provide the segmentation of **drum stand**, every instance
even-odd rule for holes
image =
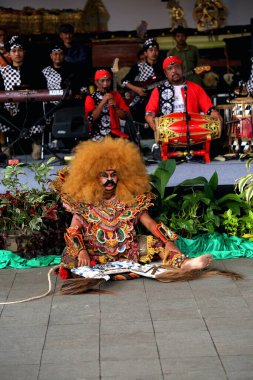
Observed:
[[[185,157],[186,158],[186,162],[189,162],[192,158],[193,156],[190,150],[190,131],[189,122],[191,117],[190,116],[188,112],[187,101],[187,86],[185,83],[184,87],[185,103],[185,110],[186,126],[186,130],[187,148],[187,153]]]
[[[169,152],[168,150],[169,146],[169,142],[167,143],[162,143],[161,150],[161,154],[162,160],[166,160],[169,158],[185,158],[185,161],[188,162],[195,156],[203,157],[204,161],[204,163],[210,163],[210,156],[209,151],[210,153],[211,136],[207,135],[205,142],[199,144],[203,144],[203,148],[198,150],[192,150],[188,149],[185,151],[179,151]]]

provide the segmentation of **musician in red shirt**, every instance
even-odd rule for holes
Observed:
[[[6,37],[6,33],[5,29],[0,27],[0,66],[5,66],[11,63],[11,60],[7,51],[5,48]]]
[[[126,134],[121,131],[120,119],[125,120],[129,112],[129,108],[126,104],[121,95],[116,91],[111,91],[112,76],[109,71],[101,69],[103,70],[97,70],[94,78],[97,89],[93,94],[87,96],[85,100],[85,115],[90,124],[90,136],[93,141],[98,141],[103,139],[106,135],[110,135],[114,137],[120,137],[129,138]]]
[[[198,113],[202,112],[220,120],[222,123],[222,118],[212,103],[211,100],[202,87],[195,83],[184,79],[183,73],[182,60],[176,56],[170,56],[163,61],[163,69],[167,80],[152,91],[149,101],[146,107],[145,120],[154,131],[156,130],[155,122],[155,118],[164,115],[168,115],[174,112],[185,112],[185,100],[187,96],[187,112],[192,113]]]
[[[39,159],[41,150],[41,135],[44,128],[43,112],[42,103],[32,102],[8,102],[0,104],[1,115],[0,120],[0,131],[11,141],[19,140],[14,144],[13,149],[17,152],[19,146],[19,153],[27,153],[26,148],[31,148],[27,145],[32,142],[32,155],[33,159]],[[0,68],[0,91],[6,91],[10,92],[15,90],[28,89],[38,89],[42,88],[42,76],[37,68],[32,66],[25,60],[26,44],[24,40],[18,36],[13,36],[10,41],[5,45],[11,59],[11,64],[5,66]]]

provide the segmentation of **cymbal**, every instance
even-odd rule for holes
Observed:
[[[222,109],[233,108],[234,106],[234,104],[228,104],[230,103],[226,104],[222,104],[215,107],[218,109]]]
[[[230,101],[230,103],[237,104],[253,104],[253,98],[249,97],[244,97],[246,98],[235,98]]]

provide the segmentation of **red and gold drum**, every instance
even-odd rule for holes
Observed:
[[[187,146],[187,134],[186,117],[185,113],[177,112],[179,113],[172,113],[155,119],[156,125],[155,140],[159,143],[168,143],[172,145],[180,147],[180,146],[184,147]],[[189,127],[190,139],[190,145],[194,145],[200,143],[206,142],[207,135],[211,137],[211,139],[216,139],[220,137],[221,131],[221,124],[219,120],[211,117],[207,115],[203,115],[195,113],[189,113],[189,117],[190,119],[188,123]]]

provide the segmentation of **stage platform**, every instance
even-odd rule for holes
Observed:
[[[172,187],[176,186],[183,181],[187,179],[192,179],[199,176],[204,176],[208,181],[216,170],[218,177],[218,182],[219,186],[233,186],[236,180],[250,172],[246,168],[246,160],[234,159],[222,162],[218,161],[212,161],[208,164],[203,163],[194,159],[193,158],[190,162],[181,161],[177,161],[176,170],[168,182],[167,187]],[[44,160],[34,161],[32,160],[30,154],[25,156],[20,156],[14,157],[24,164],[24,170],[27,175],[23,176],[22,180],[27,183],[29,187],[35,187],[37,186],[33,179],[33,173],[26,168],[27,164],[34,162],[46,162],[48,158],[52,157],[52,155],[46,155]],[[50,165],[54,167],[49,178],[52,178],[64,164],[63,159],[66,154],[58,153],[57,155],[62,159],[61,163],[56,157],[55,161]],[[158,164],[146,159],[147,172],[150,174],[157,168]],[[0,168],[0,182],[2,177],[3,164]],[[0,193],[5,190],[1,182],[0,183]],[[69,165],[67,161],[65,165]]]

